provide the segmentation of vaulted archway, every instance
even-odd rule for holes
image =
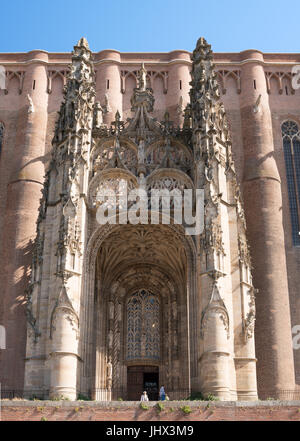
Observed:
[[[192,311],[196,311],[195,304],[195,282],[191,262],[194,257],[193,244],[174,227],[162,225],[124,225],[115,227],[111,230],[107,227],[107,234],[99,243],[95,236],[94,245],[95,264],[89,276],[91,292],[94,292],[94,299],[89,302],[94,311],[87,314],[93,319],[93,324],[87,327],[92,331],[92,355],[88,344],[85,353],[90,362],[88,374],[92,376],[91,387],[94,398],[99,400],[116,399],[120,397],[138,400],[142,391],[138,389],[134,392],[132,381],[128,376],[137,366],[140,374],[145,372],[144,378],[157,372],[160,384],[164,384],[171,398],[182,398],[189,395],[191,379],[190,367],[191,350],[189,309],[193,303]],[[127,388],[131,380],[131,395]],[[101,227],[97,235],[101,237]],[[86,337],[91,340],[91,333]]]

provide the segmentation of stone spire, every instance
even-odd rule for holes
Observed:
[[[199,130],[203,134],[216,134],[225,142],[229,140],[228,136],[229,132],[223,104],[220,100],[219,88],[213,62],[213,54],[210,46],[202,36],[198,41],[191,58],[193,62],[191,75],[192,77],[190,94],[191,104],[191,108],[193,123],[193,130]]]
[[[81,129],[91,129],[93,120],[93,110],[95,93],[94,74],[94,69],[92,61],[92,54],[89,48],[88,42],[85,38],[81,38],[75,46],[72,55],[72,63],[70,67],[70,71],[64,91],[64,98],[59,113],[59,117],[56,126],[54,141],[62,141],[65,137],[69,131],[75,132]]]

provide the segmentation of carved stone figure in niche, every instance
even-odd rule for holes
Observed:
[[[108,347],[111,349],[113,345],[113,332],[111,329],[108,334]]]
[[[173,338],[174,348],[176,350],[177,350],[178,340],[177,330],[175,328]]]
[[[112,320],[114,319],[114,305],[112,301],[110,301],[109,304],[108,308],[109,310],[109,319]]]
[[[116,349],[119,353],[120,349],[120,332],[118,331],[116,335]]]
[[[111,391],[112,383],[113,370],[112,361],[111,357],[108,358],[107,367],[107,389]]]
[[[66,117],[66,125],[68,128],[72,128],[74,124],[74,117],[75,113],[74,104],[73,102],[68,102],[67,100],[65,109]]]
[[[101,106],[100,102],[97,101],[95,104],[94,113],[94,127],[96,128],[100,128],[103,124],[103,110]]]
[[[144,164],[145,158],[145,143],[143,139],[141,139],[139,143],[138,150],[138,163],[140,164]]]
[[[33,113],[34,113],[34,106],[33,101],[30,95],[28,93],[27,95],[27,99],[29,103],[28,112],[28,114]]]
[[[175,322],[177,319],[177,305],[175,301],[173,301],[172,304],[172,318]]]
[[[140,173],[140,175],[138,179],[139,189],[142,189],[146,191],[146,183],[147,181],[143,173]]]
[[[118,320],[119,322],[122,318],[121,316],[122,314],[122,307],[121,303],[118,303],[117,308],[117,314]]]

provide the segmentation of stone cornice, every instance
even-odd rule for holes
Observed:
[[[109,63],[121,66],[138,66],[143,59],[145,66],[167,66],[177,64],[190,66],[193,62],[182,58],[174,58],[169,60],[161,59],[162,60],[157,59],[153,60],[147,59],[147,53],[132,53],[133,55],[138,55],[139,57],[133,60],[125,59],[121,60],[123,54],[130,55],[131,53],[120,53],[121,59],[117,60],[113,58],[104,58],[93,62],[95,67],[99,65]],[[230,61],[218,59],[220,56],[233,55],[237,56],[241,53],[228,54],[224,53],[215,53],[213,61],[217,67],[226,66],[241,66],[250,63],[255,63],[264,66],[291,66],[300,63],[300,54],[274,54],[279,56],[286,57],[287,61],[267,60],[262,60],[258,58],[248,58],[240,60],[235,59]],[[31,58],[27,60],[17,60],[11,61],[5,60],[1,61],[2,56],[4,57],[8,55],[10,59],[15,54],[0,54],[0,64],[4,66],[19,67],[35,64],[43,64],[47,66],[62,66],[67,67],[71,62],[71,54],[66,53],[57,55],[65,55],[65,60],[63,61],[51,59],[51,55],[55,56],[56,54],[47,53],[50,59],[47,61],[41,58]],[[26,54],[16,53],[16,58]],[[264,55],[271,59],[273,54],[266,54]],[[167,55],[169,53],[157,53],[157,55]],[[294,58],[292,61],[288,60],[290,56]],[[46,54],[46,51],[38,51]]]

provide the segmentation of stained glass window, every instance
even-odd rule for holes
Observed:
[[[160,357],[160,306],[159,298],[147,290],[141,289],[130,297],[127,304],[127,360],[140,359],[147,359],[158,360]]]
[[[283,145],[286,168],[287,183],[289,200],[291,218],[292,228],[293,245],[300,245],[300,226],[299,222],[300,216],[300,135],[298,125],[292,121],[287,121],[282,124]]]

